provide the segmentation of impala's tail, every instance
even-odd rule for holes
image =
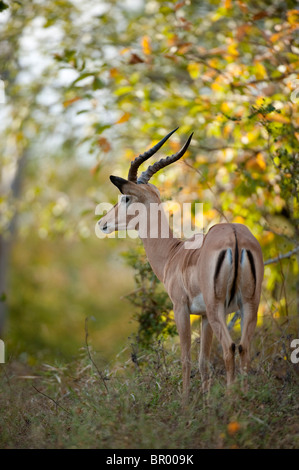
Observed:
[[[236,293],[239,267],[239,250],[237,236],[235,228],[233,226],[234,235],[235,239],[234,262],[234,275],[232,285],[230,292],[230,295],[229,300],[227,306],[229,307]]]

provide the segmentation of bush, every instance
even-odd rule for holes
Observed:
[[[126,297],[136,309],[133,317],[139,324],[136,336],[136,340],[139,345],[143,347],[148,347],[154,341],[162,337],[175,336],[177,332],[173,317],[172,304],[163,286],[153,272],[151,267],[147,259],[142,245],[140,244],[136,249],[132,249],[122,254],[126,263],[134,269],[135,290],[126,296]]]

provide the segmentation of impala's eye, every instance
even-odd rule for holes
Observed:
[[[122,199],[122,201],[126,203],[127,205],[130,201],[130,197],[128,196],[123,196]]]

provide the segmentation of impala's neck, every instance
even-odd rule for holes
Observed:
[[[161,206],[157,212],[147,209],[147,218],[146,231],[144,230],[139,229],[139,236],[143,243],[148,260],[154,272],[160,281],[163,282],[164,276],[164,269],[167,262],[172,255],[175,248],[180,243],[179,239],[175,238],[169,224],[168,218]]]

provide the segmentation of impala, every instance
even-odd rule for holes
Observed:
[[[238,349],[240,355],[242,372],[246,375],[250,360],[250,347],[256,324],[264,269],[261,248],[258,242],[245,225],[234,223],[222,223],[214,225],[206,235],[199,234],[194,249],[186,249],[185,241],[175,237],[169,226],[167,216],[161,209],[155,218],[149,216],[151,204],[161,204],[159,192],[155,186],[149,183],[150,178],[158,171],[180,159],[186,151],[192,139],[192,134],[182,148],[175,154],[158,161],[137,177],[138,167],[153,155],[177,129],[175,129],[149,150],[135,158],[131,163],[127,180],[117,176],[110,176],[111,181],[123,195],[120,200],[99,222],[99,228],[106,234],[129,228],[134,216],[134,204],[142,205],[147,215],[143,226],[139,219],[137,228],[145,249],[147,257],[155,274],[164,285],[173,304],[174,316],[180,339],[184,397],[188,396],[190,384],[191,360],[191,337],[190,314],[202,315],[199,363],[203,391],[209,390],[209,360],[213,333],[222,345],[228,387],[235,379],[235,357],[236,345],[232,340],[226,322],[226,314],[240,310],[242,322],[241,340]],[[153,223],[157,229],[155,237],[150,236]]]

